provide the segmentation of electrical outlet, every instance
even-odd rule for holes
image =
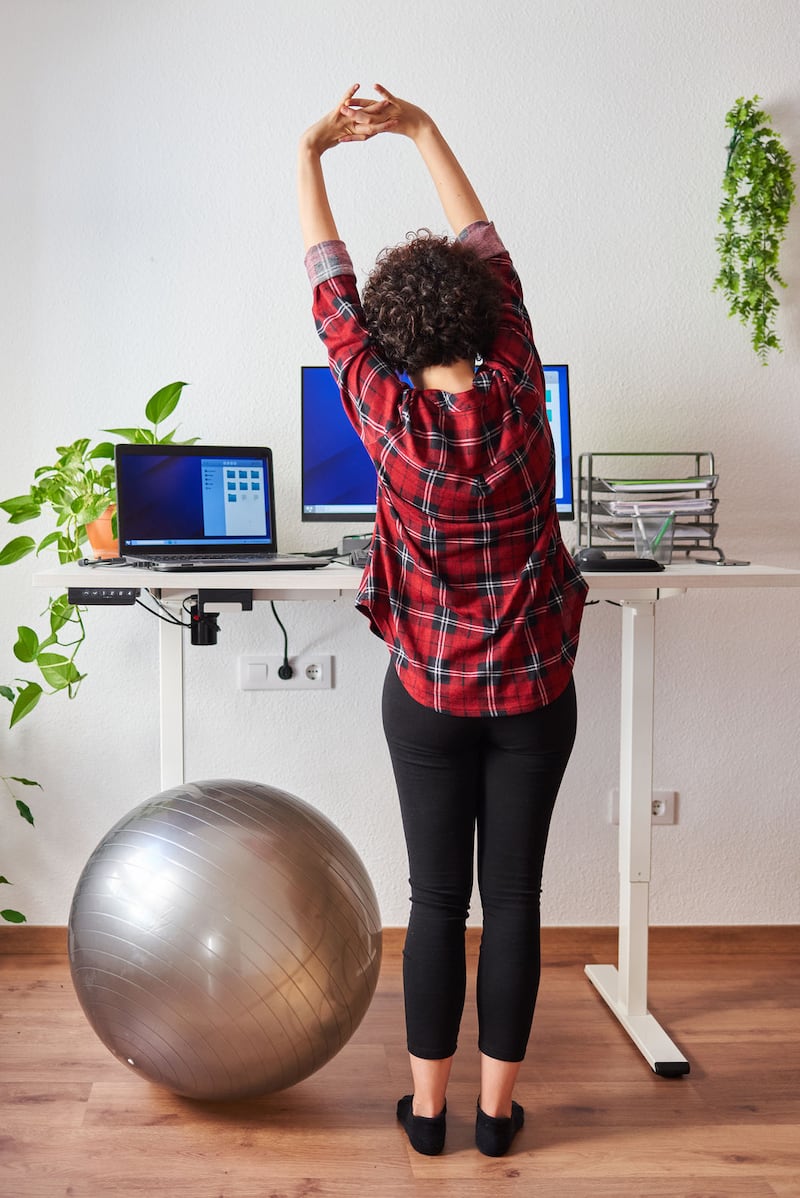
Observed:
[[[665,790],[652,790],[651,824],[656,825],[675,825],[678,821],[678,792]],[[619,824],[619,791],[617,787],[610,791],[610,823]]]
[[[671,791],[653,791],[652,797],[651,818],[652,824],[673,825],[677,822],[677,792]]]
[[[281,677],[279,672],[284,663],[284,658],[279,655],[239,656],[239,688],[245,690],[269,690],[286,691],[331,689],[333,685],[333,656],[329,654],[310,654],[288,659],[293,675],[287,679]]]

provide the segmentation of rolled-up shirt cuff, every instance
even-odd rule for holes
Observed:
[[[344,242],[337,240],[327,240],[312,246],[307,252],[304,260],[310,282],[314,287],[327,280],[334,277],[347,274],[355,276],[355,272],[348,252]]]
[[[469,245],[482,259],[505,253],[506,249],[495,229],[493,222],[477,221],[465,227],[458,236],[457,240]]]

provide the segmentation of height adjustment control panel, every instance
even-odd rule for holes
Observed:
[[[140,594],[140,588],[134,587],[98,587],[70,587],[67,592],[69,602],[78,606],[99,605],[133,605]]]

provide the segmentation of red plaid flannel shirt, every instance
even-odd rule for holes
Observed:
[[[440,712],[463,716],[508,715],[529,711],[555,700],[568,684],[575,657],[587,586],[562,543],[554,502],[554,455],[545,409],[543,376],[518,278],[508,254],[491,224],[478,222],[459,235],[491,264],[503,286],[501,325],[492,350],[475,375],[473,390],[457,394],[408,388],[385,363],[367,333],[352,264],[342,241],[323,242],[307,252],[306,265],[314,290],[313,313],[348,415],[375,464],[378,477],[376,525],[356,604],[389,648],[403,686],[415,700]]]

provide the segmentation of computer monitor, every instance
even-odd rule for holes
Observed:
[[[559,520],[574,520],[571,435],[568,368],[566,364],[552,365],[543,365],[545,389],[546,412],[554,444],[555,462],[555,502]]]
[[[328,366],[303,366],[301,374],[302,473],[301,480],[303,522],[330,521],[373,522],[376,510],[376,478],[374,465],[345,414],[336,384]],[[556,509],[560,519],[574,519],[568,371],[567,365],[547,365],[543,367],[546,389],[546,410],[555,446],[556,488]]]

